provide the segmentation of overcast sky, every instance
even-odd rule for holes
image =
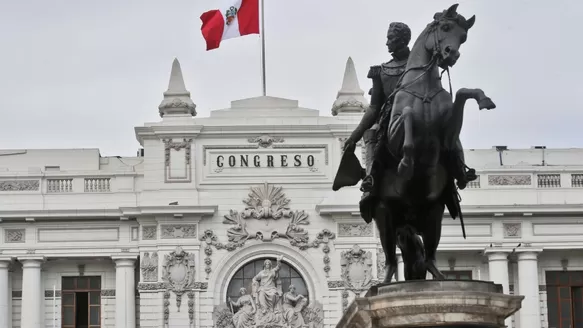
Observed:
[[[229,107],[231,100],[261,95],[260,62],[260,40],[257,35],[224,41],[219,49],[207,52],[200,31],[200,13],[218,7],[219,2],[207,0],[24,0],[16,1],[2,0],[0,4],[0,111],[0,148],[100,148],[102,155],[134,155],[138,146],[133,127],[160,120],[157,108],[167,87],[170,68],[174,56],[179,58],[187,84],[200,116],[208,116],[210,110]],[[460,1],[459,12],[468,18],[475,13],[476,23],[469,33],[467,42],[461,49],[462,57],[451,71],[454,90],[461,87],[481,87],[499,107],[491,112],[479,112],[476,105],[467,106],[462,140],[466,148],[489,148],[494,145],[507,145],[514,148],[542,145],[565,148],[582,147],[583,95],[581,36],[583,12],[583,0],[467,0]],[[267,95],[298,99],[301,106],[320,110],[322,115],[330,115],[330,109],[340,85],[346,60],[350,55],[354,59],[361,87],[367,91],[372,83],[366,77],[368,67],[391,59],[385,47],[386,30],[390,21],[403,21],[411,27],[414,39],[437,12],[450,6],[453,1],[333,0],[266,0]]]

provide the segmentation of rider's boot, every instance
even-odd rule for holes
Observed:
[[[477,179],[477,177],[475,169],[467,167],[464,160],[463,150],[458,149],[452,161],[452,168],[453,172],[450,172],[456,180],[458,188],[461,190],[465,189],[468,183]]]

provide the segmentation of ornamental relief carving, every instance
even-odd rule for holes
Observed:
[[[165,183],[178,182],[191,182],[192,173],[191,164],[191,151],[193,139],[188,139],[184,138],[182,142],[176,142],[171,139],[163,139],[165,159]],[[174,167],[171,161],[184,161],[184,166],[179,170],[183,172],[177,172],[179,175],[174,176],[172,168]],[[184,148],[184,157],[182,158],[175,156],[172,155],[172,151],[177,152],[182,150]]]
[[[250,143],[257,143],[259,147],[266,148],[270,147],[275,143],[283,143],[284,141],[285,140],[281,137],[274,137],[267,135],[263,135],[261,136],[253,137],[248,139],[249,144]]]
[[[504,237],[507,238],[520,238],[521,236],[521,223],[503,223]]]
[[[488,175],[488,184],[491,185],[499,186],[522,185],[531,185],[532,183],[531,175]]]
[[[140,267],[142,274],[142,281],[147,282],[158,282],[158,256],[157,252],[153,252],[151,255],[147,252],[145,252],[142,257],[142,261],[141,262]]]
[[[369,288],[372,284],[373,279],[372,272],[372,253],[364,250],[358,245],[354,245],[350,250],[341,253],[341,277],[347,288],[353,291],[363,291]]]
[[[194,287],[195,281],[195,261],[194,254],[186,252],[179,246],[172,252],[164,256],[162,280],[167,291],[173,291],[176,295],[176,305],[179,313],[180,311],[180,307],[183,294]]]
[[[197,237],[197,229],[196,225],[192,224],[186,224],[182,225],[161,225],[161,239],[192,239]]]
[[[157,238],[157,226],[143,226],[142,229],[142,240],[156,240]]]
[[[205,253],[206,257],[205,261],[207,277],[211,272],[213,246],[217,249],[224,249],[231,251],[244,246],[248,240],[259,240],[265,242],[269,242],[276,238],[287,239],[293,247],[298,247],[301,251],[310,248],[318,248],[321,244],[325,244],[323,250],[324,254],[323,263],[326,274],[331,270],[329,266],[330,260],[328,253],[330,252],[329,241],[335,239],[336,235],[327,229],[320,231],[313,240],[308,236],[308,232],[302,227],[310,223],[308,214],[304,211],[291,210],[289,205],[290,201],[283,192],[281,187],[275,187],[265,182],[262,186],[252,187],[248,196],[243,202],[246,206],[244,210],[240,212],[231,209],[222,222],[230,226],[227,230],[227,243],[220,242],[214,231],[206,230],[199,240],[206,242]]]
[[[7,243],[23,243],[25,242],[25,238],[26,232],[25,234],[25,229],[5,229],[5,235],[4,242]]]
[[[360,223],[356,224],[346,223],[338,223],[338,233],[339,237],[371,237],[374,235],[373,230],[373,224]]]
[[[4,180],[0,182],[0,191],[38,191],[40,187],[40,180]]]

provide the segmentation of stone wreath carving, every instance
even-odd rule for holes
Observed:
[[[146,282],[158,282],[158,256],[157,252],[153,252],[151,255],[146,251],[143,256],[141,261],[140,268],[142,273],[143,281]]]
[[[309,225],[309,215],[304,211],[291,210],[289,206],[290,201],[283,192],[281,187],[275,187],[267,183],[260,186],[252,187],[248,196],[243,202],[246,206],[244,210],[240,212],[231,209],[224,217],[223,223],[230,225],[227,231],[228,242],[224,243],[219,242],[218,238],[212,230],[206,230],[199,240],[206,242],[205,253],[205,259],[207,278],[211,271],[212,258],[212,245],[217,249],[224,249],[231,251],[243,246],[249,239],[267,242],[277,238],[287,239],[293,247],[298,247],[301,251],[310,248],[318,248],[320,244],[326,244],[324,262],[324,268],[327,274],[330,270],[328,254],[331,250],[328,246],[329,241],[335,239],[336,235],[330,231],[326,229],[317,234],[315,239],[310,240],[308,233],[302,226]]]
[[[179,313],[183,294],[193,289],[195,282],[195,261],[194,254],[186,252],[179,246],[174,251],[164,257],[162,280],[169,296],[169,291],[173,291],[176,295],[176,305]],[[165,301],[165,311],[168,309]]]

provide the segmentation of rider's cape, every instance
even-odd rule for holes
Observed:
[[[333,190],[336,191],[343,187],[352,186],[356,185],[363,177],[363,169],[358,159],[354,153],[354,151],[345,151],[342,156],[337,173],[332,186]]]

